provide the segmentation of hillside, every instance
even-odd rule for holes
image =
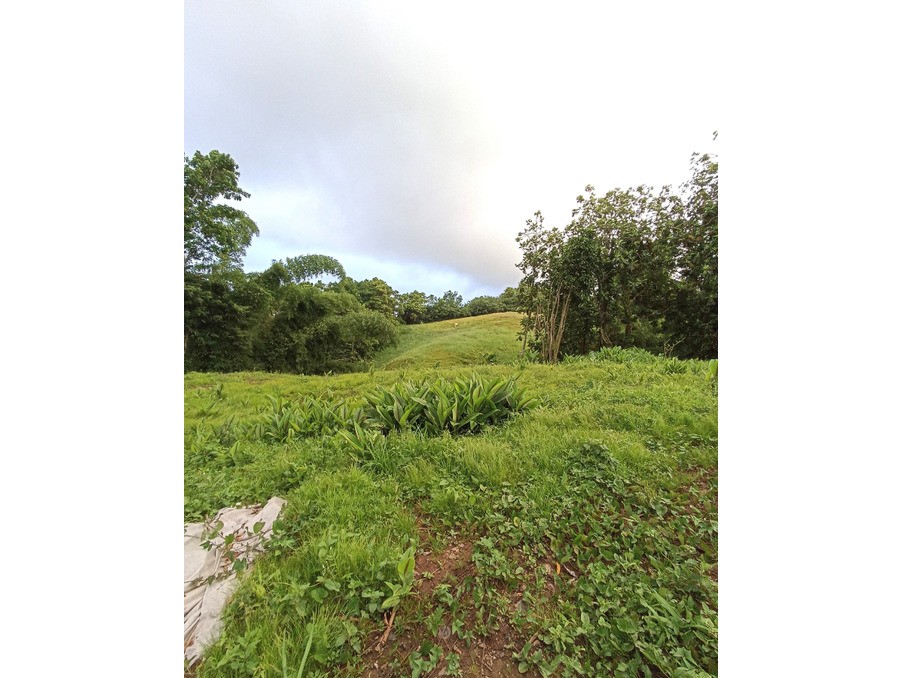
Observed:
[[[516,359],[521,346],[516,337],[520,327],[521,313],[505,312],[404,327],[398,346],[387,349],[377,355],[374,360],[375,366],[382,369],[449,367],[493,362],[510,362]]]
[[[221,507],[264,502],[275,495],[288,500],[269,548],[246,575],[225,614],[223,634],[197,669],[197,676],[300,675],[362,676],[717,675],[717,362],[669,360],[636,350],[612,349],[557,365],[507,363],[516,357],[517,314],[497,314],[410,328],[399,346],[381,356],[376,370],[323,377],[260,373],[185,375],[185,521],[208,519]],[[536,404],[463,436],[402,427],[384,435],[376,428],[356,432],[349,422],[368,395],[392,392],[401,409],[418,407],[397,384],[427,382],[438,392],[475,377],[487,385],[471,391],[470,402],[483,401],[494,380],[514,380]],[[414,555],[414,571],[406,589],[402,573],[406,552]],[[495,352],[498,364],[478,364],[483,353]]]

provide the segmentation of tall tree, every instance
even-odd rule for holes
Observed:
[[[671,211],[675,204],[668,187],[657,193],[645,185],[636,188],[610,190],[602,197],[596,196],[592,186],[586,186],[587,195],[579,195],[573,214],[574,219],[566,229],[570,266],[582,271],[573,316],[571,341],[578,340],[580,352],[612,345],[631,346],[655,341],[648,331],[658,325],[671,280],[673,257],[666,234],[671,223]]]
[[[527,315],[523,321],[524,350],[530,331],[534,337],[534,348],[539,350],[544,360],[557,363],[573,292],[580,273],[571,264],[570,251],[565,250],[565,235],[557,228],[545,230],[543,215],[538,210],[532,219],[527,220],[527,227],[517,235],[517,241],[523,251],[523,257],[518,267],[525,274],[520,284],[521,300],[527,310]]]
[[[716,358],[718,343],[718,164],[716,157],[706,154],[692,154],[691,178],[681,186],[684,194],[685,208],[673,229],[673,240],[676,253],[676,280],[667,318],[668,328],[675,338],[677,355],[689,357]]]
[[[231,269],[240,268],[243,257],[253,237],[259,234],[258,226],[246,213],[221,201],[228,200],[240,201],[251,196],[238,186],[239,173],[237,163],[227,154],[212,149],[206,156],[198,151],[191,158],[184,156],[184,263],[186,271],[197,272],[209,272],[219,269]]]
[[[254,368],[253,342],[261,324],[269,316],[272,303],[272,294],[256,280],[245,276],[243,272],[234,270],[213,275],[207,275],[186,271],[185,276],[184,299],[184,330],[185,336],[184,367],[186,371],[232,371]]]
[[[523,255],[519,267],[524,274],[519,287],[519,307],[527,315],[523,322],[524,350],[529,344],[551,363],[562,354],[581,353],[607,346],[634,346],[687,357],[711,358],[717,356],[717,163],[709,156],[693,155],[692,176],[675,195],[668,186],[657,192],[647,186],[612,190],[599,197],[591,185],[577,199],[571,222],[562,230],[544,228],[541,212],[537,212],[517,238]]]

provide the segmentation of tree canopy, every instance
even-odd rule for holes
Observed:
[[[712,358],[717,356],[717,282],[718,163],[712,155],[692,155],[690,177],[674,192],[668,185],[659,190],[644,185],[598,193],[590,184],[577,199],[568,224],[547,228],[541,211],[537,211],[516,238],[523,256],[518,266],[524,276],[516,288],[509,287],[496,297],[479,295],[464,305],[462,295],[450,289],[439,297],[416,290],[401,294],[380,278],[353,281],[338,260],[325,254],[304,254],[274,261],[265,271],[244,273],[241,262],[259,227],[245,212],[227,203],[250,197],[239,185],[238,165],[229,155],[215,150],[184,157],[185,369],[226,371],[259,369],[309,373],[358,369],[377,351],[397,341],[399,325],[437,321],[509,310],[523,311],[522,332],[523,350],[530,348],[548,362],[609,346],[635,347],[681,357]]]
[[[239,175],[237,163],[227,154],[213,150],[205,155],[198,151],[190,158],[186,154],[184,161],[184,261],[186,271],[205,272],[227,268],[240,268],[245,253],[253,237],[259,234],[258,226],[245,212],[222,201],[227,200],[241,201],[251,195],[238,186]]]
[[[563,354],[578,354],[608,346],[634,346],[684,357],[712,358],[717,356],[717,162],[709,155],[693,155],[691,177],[676,194],[667,186],[658,191],[647,186],[611,190],[600,196],[590,184],[576,200],[571,222],[563,228],[545,228],[542,212],[536,212],[516,238],[523,256],[518,266],[524,275],[517,294],[521,310],[527,314],[523,322],[525,341],[546,360],[553,363]]]

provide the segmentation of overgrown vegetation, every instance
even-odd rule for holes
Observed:
[[[310,254],[273,262],[265,272],[244,273],[240,261],[258,226],[243,212],[222,202],[250,197],[238,185],[237,164],[217,151],[185,159],[185,521],[209,520],[221,507],[262,502],[278,494],[288,500],[264,552],[249,571],[235,559],[241,583],[225,613],[223,633],[196,670],[198,676],[325,676],[528,675],[704,678],[717,670],[717,162],[706,155],[694,158],[692,176],[679,194],[644,187],[580,196],[570,225],[546,230],[539,212],[521,235],[523,282],[495,297],[478,297],[467,303],[451,289],[439,298],[416,291],[400,294],[379,278],[355,282],[332,256]]]
[[[613,346],[636,347],[685,358],[717,358],[717,267],[718,163],[709,155],[693,155],[690,178],[675,193],[668,185],[658,191],[646,186],[612,190],[599,197],[591,185],[578,198],[572,221],[564,227],[547,229],[539,211],[516,239],[522,250],[522,282],[496,296],[479,296],[464,304],[460,294],[450,289],[438,298],[416,290],[401,294],[380,278],[356,281],[347,276],[341,263],[328,255],[310,254],[274,261],[266,271],[245,273],[240,262],[258,227],[246,213],[223,201],[250,198],[238,185],[238,166],[229,155],[213,151],[185,158],[185,371],[261,370],[313,374],[362,370],[381,350],[398,344],[401,324],[414,325],[510,311],[522,311],[520,356],[535,355],[548,362]]]
[[[528,315],[523,321],[524,345],[531,345],[546,361],[555,362],[563,355],[581,354],[610,346],[637,347],[687,358],[717,358],[717,273],[718,163],[714,157],[694,154],[690,179],[674,193],[668,185],[659,191],[643,185],[637,188],[610,190],[601,197],[590,184],[578,198],[570,223],[562,228],[545,228],[542,212],[537,212],[517,238],[523,255],[519,267],[524,275],[519,288],[520,309]]]
[[[530,675],[703,676],[717,671],[717,450],[716,362],[667,359],[636,349],[606,349],[553,366],[524,362],[436,369],[428,362],[410,363],[403,372],[382,370],[328,377],[262,373],[185,375],[185,520],[207,519],[223,506],[264,501],[276,494],[288,499],[267,551],[246,574],[225,615],[224,633],[197,671],[198,676],[295,675],[304,661],[304,675],[426,675],[440,669],[450,675],[474,675],[488,645],[509,670]],[[516,391],[536,405],[507,419],[486,417],[478,426],[438,427],[439,399],[429,399],[433,388],[483,414]],[[405,580],[406,566],[414,558],[413,579]],[[379,646],[390,620],[393,630]]]
[[[397,343],[401,324],[419,324],[517,309],[516,291],[511,287],[498,297],[481,296],[464,304],[461,295],[451,289],[440,297],[416,291],[401,294],[379,278],[357,281],[347,276],[343,265],[330,255],[308,254],[274,261],[266,271],[246,273],[242,270],[242,258],[253,237],[260,232],[255,222],[243,211],[226,202],[250,198],[250,194],[239,187],[238,166],[230,156],[215,150],[206,155],[197,152],[190,158],[185,156],[184,265],[184,350],[186,371],[228,371],[251,370],[315,374],[361,370],[378,351]]]

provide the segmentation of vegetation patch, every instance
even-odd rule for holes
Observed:
[[[678,361],[684,369],[667,368],[670,359],[632,350],[550,364],[482,365],[475,381],[472,368],[441,369],[424,364],[405,370],[327,376],[188,374],[185,379],[185,519],[207,520],[222,506],[257,503],[277,494],[287,500],[266,552],[246,574],[225,614],[224,632],[197,670],[197,676],[296,675],[303,664],[303,675],[515,675],[700,676],[717,673],[717,378],[708,361]],[[512,384],[535,403],[515,415],[471,428],[426,430],[426,406],[411,399],[437,383],[445,395],[459,390],[461,403],[470,397],[478,380],[481,398],[500,384],[495,397]],[[274,416],[291,408],[299,418],[295,435],[281,435]],[[359,451],[338,431],[355,432],[354,421],[373,441]],[[413,577],[407,581],[398,566],[413,556]],[[257,435],[260,422],[271,421],[273,435]],[[398,425],[413,402],[419,408]]]

